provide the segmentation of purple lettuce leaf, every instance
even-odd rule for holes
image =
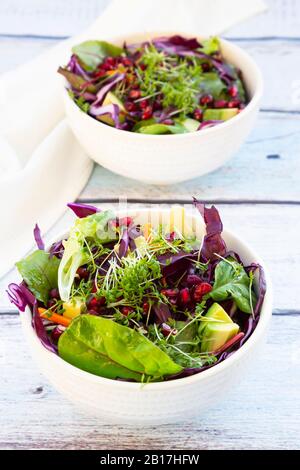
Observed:
[[[201,257],[205,262],[217,259],[216,255],[223,256],[223,258],[226,253],[226,245],[222,237],[223,225],[217,209],[213,206],[210,208],[204,207],[206,206],[195,198],[193,197],[194,205],[198,210],[203,218],[206,226],[206,234],[204,237],[203,244],[201,250]]]
[[[153,307],[155,318],[155,322],[158,324],[165,323],[169,320],[168,319],[172,317],[172,315],[167,305],[161,302],[160,303],[154,304]]]
[[[201,122],[198,128],[198,130],[202,130],[208,128],[215,127],[215,126],[224,122],[223,120],[209,120]]]
[[[73,54],[70,59],[69,63],[68,63],[67,67],[71,72],[80,76],[86,80],[89,81],[91,77],[90,76],[82,67],[79,62],[77,56]]]
[[[183,269],[181,268],[186,268],[188,264],[190,264],[191,260],[197,258],[197,252],[193,253],[189,253],[184,251],[181,251],[175,254],[171,253],[162,254],[164,255],[158,255],[157,259],[161,265],[162,271],[163,276],[167,277],[177,273]]]
[[[37,302],[36,300],[33,306],[33,311],[32,324],[35,331],[39,339],[44,347],[51,352],[58,354],[57,353],[57,348],[51,341],[45,329],[43,321],[38,312],[38,307]]]
[[[120,241],[118,254],[119,258],[121,258],[125,256],[127,254],[130,242],[130,237],[129,233],[127,229],[126,229],[124,230],[123,231],[122,236]]]
[[[74,212],[77,217],[82,218],[86,217],[95,213],[100,212],[100,210],[96,207],[91,205],[79,203],[68,203],[67,206]]]
[[[64,247],[62,241],[62,240],[52,244],[49,251],[49,256],[50,260],[53,256],[55,256],[60,259],[62,258],[64,251]]]
[[[11,283],[8,285],[8,289],[6,291],[9,299],[11,303],[13,303],[20,311],[24,312],[26,307],[27,306],[32,307],[36,301],[35,297],[29,290],[24,283],[23,281],[21,284]]]
[[[120,110],[118,105],[114,104],[108,104],[110,105],[103,106],[98,108],[98,107],[91,106],[90,111],[89,109],[90,114],[96,117],[104,115],[110,115],[113,121],[116,128],[120,128],[120,122],[119,118]]]
[[[43,250],[45,249],[45,245],[43,241],[41,236],[41,232],[39,227],[37,223],[34,228],[33,234],[34,232],[34,238],[37,245],[38,249]]]
[[[112,79],[98,91],[96,101],[92,103],[92,107],[94,112],[92,114],[96,113],[96,108],[99,108],[102,104],[107,94],[116,84],[124,79],[125,75],[124,73],[120,74],[117,74],[113,75]]]

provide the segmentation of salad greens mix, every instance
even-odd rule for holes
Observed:
[[[219,38],[213,37],[201,42],[194,38],[190,39],[179,36],[153,38],[151,41],[135,44],[125,44],[121,47],[103,41],[89,40],[73,47],[70,60],[66,67],[60,67],[57,71],[66,78],[70,96],[82,111],[98,120],[116,128],[144,134],[172,134],[192,132],[216,125],[237,115],[247,105],[247,96],[241,73],[238,69],[223,59]]]
[[[153,227],[150,223],[139,225],[130,217],[116,217],[112,211],[102,211],[92,206],[77,204],[68,204],[77,216],[67,238],[52,245],[49,250],[45,250],[38,226],[33,231],[39,249],[15,264],[23,279],[20,285],[10,284],[8,290],[9,299],[23,312],[27,305],[31,308],[33,325],[37,335],[46,348],[74,366],[96,375],[112,379],[140,382],[161,381],[185,377],[205,370],[224,360],[242,346],[252,333],[258,322],[266,288],[263,270],[258,264],[244,265],[238,254],[227,250],[222,234],[222,223],[216,207],[208,208],[194,198],[194,204],[204,219],[207,234],[199,241],[192,232],[171,225],[172,231],[164,226]],[[257,271],[258,287],[254,292],[253,283]]]

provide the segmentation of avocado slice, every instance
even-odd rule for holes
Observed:
[[[222,346],[239,332],[239,325],[233,322],[229,323],[223,323],[209,322],[204,330],[202,339],[201,344],[201,352],[213,352],[217,350],[222,347]]]
[[[239,329],[239,325],[233,322],[229,315],[226,312],[220,304],[214,303],[207,312],[205,316],[206,320],[201,322],[198,332],[202,338],[201,345],[201,352],[210,352],[214,351],[218,349],[222,346],[230,339],[238,333]]]
[[[182,121],[181,120],[181,124],[185,127],[188,132],[196,132],[198,129],[200,124],[199,121],[196,120],[191,118],[187,118]]]
[[[119,119],[121,123],[125,121],[126,110],[124,105],[122,101],[112,92],[108,92],[102,104],[104,106],[111,104],[117,104],[120,110]],[[98,116],[97,119],[103,122],[112,126],[114,126],[114,122],[110,116],[108,115],[101,115],[103,116]]]
[[[203,119],[204,121],[215,120],[225,121],[230,119],[237,115],[240,109],[236,108],[222,108],[220,109],[206,109],[204,112]]]

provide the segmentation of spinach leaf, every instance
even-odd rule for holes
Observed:
[[[227,261],[223,260],[218,263],[215,270],[215,280],[213,288],[210,295],[214,300],[219,301],[229,299],[233,299],[240,310],[246,313],[252,313],[252,306],[254,309],[256,302],[256,297],[251,287],[251,281],[242,265],[240,264],[232,258],[228,258]]]
[[[138,128],[136,131],[137,132],[144,134],[160,135],[161,134],[174,134],[183,133],[187,132],[187,129],[183,126],[181,124],[177,123],[173,125],[168,125],[160,123],[155,123],[157,124],[149,124]]]
[[[120,47],[116,46],[105,41],[89,40],[77,45],[72,48],[72,52],[79,58],[83,66],[89,71],[94,71],[98,65],[102,63],[104,58],[108,56],[115,57],[120,55],[125,51]]]
[[[111,320],[89,315],[81,315],[75,319],[59,339],[58,348],[59,355],[68,362],[81,369],[103,377],[114,379],[119,378],[142,381],[144,375],[154,378],[158,378],[182,371],[182,367],[176,364],[162,351],[143,335],[128,327],[120,325]]]
[[[37,250],[22,260],[16,263],[16,267],[30,290],[35,296],[37,299],[46,304],[49,298],[49,293],[51,289],[57,287],[58,268],[61,261],[55,256],[50,258],[49,254],[42,250]]]

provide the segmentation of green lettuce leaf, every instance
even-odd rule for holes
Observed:
[[[59,266],[58,275],[58,285],[60,296],[63,301],[68,301],[70,296],[71,288],[78,268],[82,265],[87,263],[90,259],[90,254],[86,246],[85,240],[88,238],[94,239],[101,243],[107,242],[111,239],[111,235],[108,230],[108,221],[114,218],[114,214],[110,211],[101,211],[84,218],[80,218],[76,219],[74,226],[71,228],[68,240],[64,242],[64,253]]]
[[[218,263],[215,270],[215,280],[213,288],[210,295],[214,300],[219,301],[229,299],[233,299],[240,310],[246,313],[252,313],[252,308],[254,308],[256,303],[256,297],[251,286],[252,286],[250,278],[241,264],[240,264],[231,257],[227,261],[223,260]]]
[[[59,339],[58,346],[59,356],[76,367],[99,376],[113,379],[120,378],[141,381],[147,376],[153,379],[180,372],[182,367],[174,363],[167,354],[162,351],[144,336],[132,329],[118,324],[111,320],[89,315],[81,315],[75,319]]]
[[[16,263],[16,267],[30,290],[35,296],[39,300],[45,304],[48,302],[50,289],[57,288],[57,279],[60,260],[55,256],[50,258],[49,254],[42,250],[37,250],[20,261]]]
[[[102,63],[104,58],[108,56],[115,57],[120,55],[125,51],[120,47],[116,46],[105,41],[89,40],[77,45],[72,48],[72,51],[80,60],[85,69],[89,71],[94,71],[98,65]]]

